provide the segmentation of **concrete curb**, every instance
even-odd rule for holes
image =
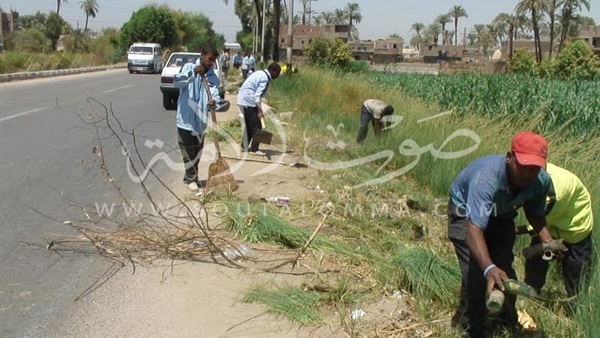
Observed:
[[[90,72],[102,71],[127,67],[127,63],[121,63],[116,65],[88,67],[68,69],[52,70],[45,71],[25,72],[14,73],[4,74],[0,74],[0,83],[14,81],[31,79],[51,77],[67,75],[78,74]]]

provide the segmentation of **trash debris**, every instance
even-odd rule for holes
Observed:
[[[361,309],[356,309],[354,310],[353,310],[350,316],[350,317],[352,320],[356,320],[365,316],[367,314]]]
[[[267,199],[269,203],[270,202],[274,203],[278,206],[284,207],[289,205],[290,199],[289,197],[281,196],[277,196],[273,197],[270,197]]]
[[[192,242],[192,245],[194,249],[198,249],[206,247],[207,243],[207,242],[200,240],[196,240]]]
[[[518,310],[518,321],[522,328],[524,332],[532,332],[536,331],[537,327],[537,326],[533,319],[526,311],[522,310]]]
[[[251,194],[248,198],[248,202],[253,203],[267,202],[267,200],[263,197],[259,195],[255,194]]]
[[[392,296],[393,298],[398,299],[402,299],[404,296],[401,291],[397,290],[394,290]]]
[[[243,244],[240,244],[237,248],[228,248],[224,250],[223,251],[224,255],[231,260],[232,260],[236,259],[240,257],[245,258],[254,258],[258,256],[258,255],[254,250],[250,249],[247,245]]]

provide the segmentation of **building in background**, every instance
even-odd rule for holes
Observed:
[[[313,40],[319,37],[331,40],[338,38],[345,42],[348,42],[348,25],[341,25],[325,24],[323,25],[293,25],[293,40],[292,47],[294,55],[302,55],[304,51]],[[280,39],[279,43],[280,55],[285,55],[285,51],[287,47],[287,33],[288,25],[282,24],[281,23],[279,33]]]
[[[0,51],[4,51],[4,38],[9,34],[13,32],[18,29],[18,23],[19,13],[15,11],[6,12],[1,10],[0,15],[0,24],[1,28],[0,35]]]
[[[592,48],[595,54],[600,57],[600,25],[592,26],[594,25],[584,25],[580,27],[580,32],[578,38],[587,42]]]

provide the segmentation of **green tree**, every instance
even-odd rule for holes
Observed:
[[[440,14],[442,15],[438,15],[434,21],[434,23],[438,23],[441,27],[442,35],[442,45],[446,45],[447,35],[446,24],[447,24],[453,21],[449,14]]]
[[[98,4],[96,0],[82,0],[84,1],[80,1],[81,8],[84,12],[86,15],[86,19],[85,23],[84,32],[87,31],[89,19],[89,17],[95,18],[97,14],[99,9]]]
[[[352,55],[347,44],[340,39],[329,40],[319,37],[314,40],[308,47],[305,54],[308,58],[310,64],[317,66],[323,66],[323,65],[343,68],[348,66],[352,61]]]
[[[57,44],[59,39],[61,35],[66,33],[70,33],[72,30],[71,26],[58,14],[54,12],[50,12],[46,22],[44,34],[51,40],[51,45],[53,50],[56,50]]]
[[[561,36],[559,44],[559,51],[562,49],[566,42],[570,25],[575,16],[576,11],[582,11],[584,7],[588,12],[590,9],[590,4],[589,0],[561,0],[559,4],[562,7],[560,24],[561,22]]]
[[[539,64],[542,60],[541,43],[539,25],[541,19],[542,19],[544,12],[547,12],[548,5],[546,0],[520,0],[520,2],[516,5],[515,10],[518,14],[524,14],[528,12],[530,13],[531,17],[532,28],[534,36],[535,48],[535,54],[536,60]]]
[[[513,58],[509,64],[509,70],[513,73],[523,75],[532,76],[537,75],[536,61],[530,51],[523,49],[519,49],[515,51]]]
[[[550,46],[549,57],[551,60],[554,47],[555,29],[555,20],[557,4],[557,0],[548,0],[548,2],[547,13],[549,17],[549,24]]]
[[[23,30],[30,29],[37,29],[44,32],[47,19],[47,14],[38,11],[32,15],[23,15],[18,18],[18,25],[19,29]]]
[[[172,12],[167,6],[147,5],[132,14],[129,20],[121,28],[120,43],[120,47],[126,50],[133,42],[149,42],[158,43],[165,47],[171,47],[176,43],[178,38],[176,30],[177,26],[173,18]]]
[[[436,45],[438,44],[439,35],[442,33],[442,29],[440,24],[434,22],[428,25],[425,30],[425,38],[427,42]]]
[[[594,79],[600,77],[600,61],[586,41],[579,40],[567,45],[557,56],[553,66],[553,74],[561,78]]]
[[[425,29],[425,25],[423,23],[417,22],[412,24],[411,29],[411,30],[415,32],[411,38],[410,42],[411,46],[415,47],[418,49],[420,48],[420,44],[424,43],[423,42],[423,39],[421,35],[421,32]]]
[[[454,23],[454,45],[458,45],[457,37],[458,35],[458,22],[460,18],[468,18],[467,12],[466,11],[462,6],[456,5],[450,9],[449,14],[452,19],[453,17]]]
[[[518,16],[514,14],[500,13],[495,18],[493,21],[493,24],[500,25],[506,25],[508,28],[507,34],[509,39],[509,46],[508,59],[511,60],[513,55],[513,43],[515,35],[520,23]]]
[[[360,23],[362,20],[362,16],[359,4],[357,3],[348,3],[346,9],[345,9],[348,20],[349,21],[348,40],[349,41],[351,40],[352,34],[353,22],[356,23]]]
[[[209,44],[216,46],[221,46],[225,43],[224,38],[221,34],[216,34],[214,30],[212,21],[202,13],[185,12],[180,10],[172,12],[173,18],[177,26],[177,39],[175,43],[178,45],[184,46],[190,51],[198,50],[202,45]]]

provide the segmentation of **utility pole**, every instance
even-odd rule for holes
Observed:
[[[287,37],[287,56],[286,61],[288,74],[292,74],[292,63],[293,41],[293,17],[294,15],[293,8],[294,0],[288,0],[288,25],[287,30],[288,28]]]
[[[266,0],[263,0],[263,6],[262,13],[263,21],[262,19],[261,38],[261,58],[260,60],[262,68],[264,68],[264,61],[265,49],[264,45],[265,39],[265,32],[266,12]]]

